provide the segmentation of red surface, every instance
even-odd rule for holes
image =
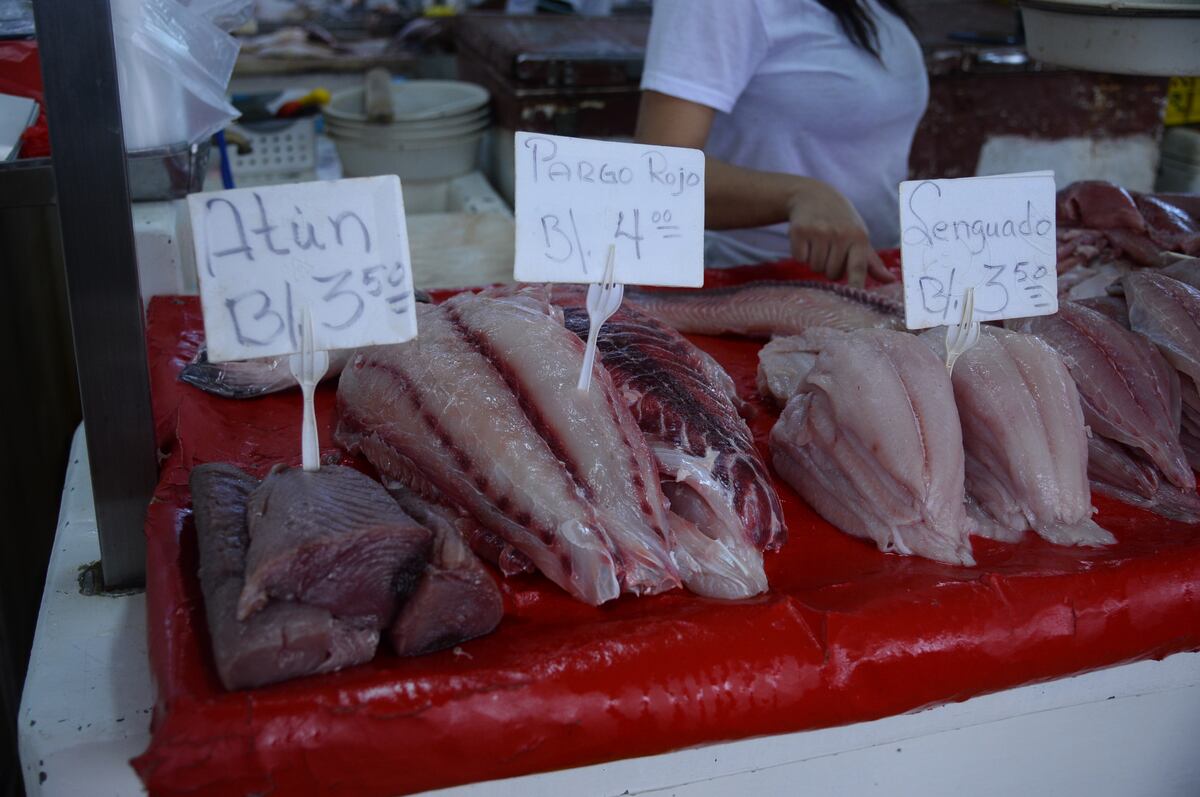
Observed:
[[[20,158],[46,157],[50,152],[41,72],[36,42],[23,40],[0,41],[0,93],[34,99],[40,104],[38,121],[23,132]]]
[[[174,380],[202,334],[196,301],[158,298],[151,303],[149,330],[155,408],[163,459],[162,480],[147,519],[149,645],[158,691],[150,750],[133,762],[154,794],[388,795],[669,751],[697,744],[850,723],[1105,666],[1200,648],[1200,531],[1097,497],[1099,520],[1120,542],[1101,551],[1055,548],[1030,535],[1017,546],[976,540],[977,567],[968,569],[880,553],[872,546],[835,531],[781,485],[791,541],[765,562],[772,589],[761,599],[725,604],[680,592],[588,608],[534,575],[504,582],[506,615],[497,632],[448,652],[402,661],[384,650],[368,665],[243,693],[224,693],[216,678],[205,630],[186,480],[193,463],[226,459],[260,473],[275,461],[299,462],[299,394],[236,402],[207,396]],[[696,341],[726,366],[746,396],[753,392],[757,343],[700,338]],[[325,455],[339,458],[330,436],[335,390],[325,386],[316,396]],[[795,266],[777,265],[710,275],[709,284],[796,273]],[[762,443],[775,417],[764,410],[751,425]]]

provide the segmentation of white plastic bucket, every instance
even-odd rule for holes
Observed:
[[[364,89],[348,89],[335,95],[325,109],[326,131],[337,147],[347,177],[396,174],[403,180],[441,180],[466,174],[476,169],[480,142],[490,123],[487,90],[474,84],[455,81],[415,80],[391,86],[396,120],[389,123],[367,122],[363,101]]]
[[[423,122],[454,118],[475,113],[488,105],[489,97],[487,90],[476,84],[459,81],[425,80],[413,80],[391,85],[395,122],[400,123]],[[324,110],[326,117],[346,122],[367,122],[364,104],[364,89],[360,87],[343,90],[334,95]]]
[[[438,180],[463,175],[476,170],[480,142],[483,136],[483,130],[466,135],[427,141],[401,141],[379,138],[339,137],[330,132],[330,138],[335,142],[345,177],[371,176],[396,173],[402,180]]]

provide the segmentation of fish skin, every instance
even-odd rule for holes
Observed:
[[[624,591],[650,595],[680,586],[680,576],[670,554],[672,539],[665,499],[658,482],[656,464],[643,436],[606,369],[598,362],[594,365],[592,387],[583,393],[576,385],[584,354],[584,342],[563,326],[561,313],[547,313],[539,303],[527,301],[524,297],[490,298],[461,294],[443,304],[460,333],[480,351],[519,398],[526,416],[551,447],[596,511],[621,565],[619,576]]]
[[[1190,465],[1194,468],[1200,468],[1200,436],[1185,428],[1181,430],[1180,437],[1184,451]]]
[[[814,281],[760,281],[722,288],[667,291],[650,291],[627,288],[624,297],[644,313],[684,333],[717,335],[730,334],[756,338],[766,338],[776,335],[795,335],[817,326],[848,330],[860,328],[881,328],[894,329],[902,327],[902,305],[888,298],[868,291],[837,284]]]
[[[1152,499],[1148,499],[1135,492],[1116,487],[1101,481],[1092,481],[1092,488],[1094,493],[1114,498],[1135,507],[1141,508],[1166,518],[1193,525],[1200,522],[1200,495],[1191,491],[1185,491],[1166,483],[1160,483],[1158,490]]]
[[[1174,371],[1149,341],[1121,326],[1096,310],[1071,302],[1061,302],[1058,314],[1010,321],[1006,327],[1036,335],[1058,352],[1079,389],[1085,421],[1094,433],[1143,451],[1171,483],[1184,490],[1195,490],[1195,477],[1186,460],[1178,439],[1180,408],[1179,380]]]
[[[338,388],[338,442],[353,452],[361,450],[388,479],[395,461],[403,461],[426,477],[446,499],[469,512],[478,522],[528,557],[542,573],[582,602],[597,605],[617,597],[620,591],[614,550],[594,510],[580,494],[576,483],[529,421],[512,391],[483,355],[460,335],[444,306],[418,306],[419,339],[359,354],[343,373]]]
[[[212,394],[231,399],[250,399],[299,387],[298,382],[290,370],[289,355],[219,363],[210,362],[207,358],[207,349],[202,347],[194,358],[185,365],[178,376],[179,380]],[[329,367],[322,381],[336,378],[353,355],[353,350],[344,349],[329,352]]]
[[[874,541],[882,551],[919,555],[951,564],[974,565],[969,535],[974,530],[965,513],[963,436],[951,384],[943,362],[918,337],[891,330],[866,329],[848,333],[819,328],[806,335],[818,357],[795,395],[790,398],[769,438],[775,469],[824,518],[847,533]]]
[[[1093,510],[1088,482],[1088,440],[1077,388],[1059,354],[1036,337],[995,327],[983,327],[977,343],[957,358],[951,377],[963,433],[966,489],[980,524],[980,533],[1007,541],[1018,541],[1029,528],[1055,544],[1104,545],[1116,540],[1092,520]],[[945,328],[934,328],[920,336],[940,357],[945,358]]]
[[[208,361],[206,346],[201,346],[196,355],[181,369],[178,379],[206,392],[226,398],[249,399],[299,387],[298,382],[291,372],[288,355],[218,363]],[[320,382],[330,381],[337,378],[354,353],[352,349],[329,350],[329,367]],[[432,303],[429,293],[417,289],[414,293],[417,303]]]

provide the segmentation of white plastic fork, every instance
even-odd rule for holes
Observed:
[[[948,326],[946,330],[946,363],[947,371],[952,373],[953,366],[958,358],[978,342],[980,333],[980,325],[974,316],[974,288],[967,288],[963,300],[963,311],[959,324]]]
[[[309,473],[319,471],[319,444],[314,402],[315,387],[328,370],[329,364],[329,355],[327,351],[314,351],[312,329],[308,310],[303,308],[300,315],[301,352],[289,356],[289,368],[301,387],[303,398],[302,445],[302,468]]]
[[[577,386],[580,391],[585,392],[589,391],[596,352],[599,331],[604,322],[616,312],[623,299],[623,284],[614,282],[614,269],[615,245],[609,245],[602,284],[590,284],[587,292],[586,303],[589,319],[589,332],[582,369]]]

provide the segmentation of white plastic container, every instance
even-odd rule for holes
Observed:
[[[1200,4],[1194,0],[1020,0],[1028,54],[1037,60],[1078,69],[1126,74],[1165,76],[1200,74]]]
[[[426,80],[412,80],[391,85],[395,123],[431,121],[456,118],[473,114],[486,107],[490,98],[487,90],[476,84],[460,81]],[[367,123],[363,98],[364,90],[360,87],[341,91],[334,95],[324,110],[326,118],[342,122]]]
[[[396,174],[403,180],[439,180],[466,174],[476,169],[482,131],[462,136],[425,141],[408,141],[390,140],[384,136],[374,137],[338,137],[329,132],[330,138],[335,142],[345,177],[371,176],[385,174]]]
[[[443,180],[473,172],[477,167],[480,142],[490,123],[487,91],[478,85],[456,81],[413,80],[392,86],[395,121],[388,123],[367,122],[361,88],[348,89],[335,95],[325,109],[326,131],[337,147],[345,177],[397,174],[403,181],[428,181]]]
[[[385,135],[396,140],[414,141],[433,140],[470,134],[487,129],[490,125],[490,121],[487,117],[474,120],[450,123],[435,127],[412,130],[390,126],[384,127],[380,125],[347,125],[326,120],[325,131],[334,135],[349,138],[376,138]]]

